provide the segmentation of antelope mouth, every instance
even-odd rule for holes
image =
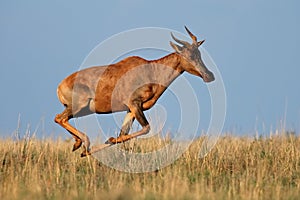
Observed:
[[[204,82],[208,83],[214,81],[215,79],[214,75],[212,74],[214,73],[201,73],[202,78],[204,81]]]

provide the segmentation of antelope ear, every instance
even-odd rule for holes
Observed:
[[[201,45],[206,41],[204,40],[197,42],[197,46],[199,47]]]
[[[183,48],[179,46],[170,41],[170,44],[174,50],[178,53],[181,53],[182,49]]]

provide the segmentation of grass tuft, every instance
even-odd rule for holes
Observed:
[[[300,199],[300,140],[299,136],[289,134],[255,139],[246,137],[226,136],[221,138],[209,154],[203,158],[198,158],[199,148],[203,140],[199,137],[190,147],[176,162],[155,172],[135,174],[121,172],[107,167],[92,157],[80,158],[80,151],[71,153],[72,141],[52,140],[38,140],[34,138],[28,138],[21,140],[4,139],[0,140],[0,199],[85,199],[145,199],[149,200],[160,199]],[[173,141],[153,137],[151,140],[139,139],[123,148],[133,152],[147,152],[157,149]]]

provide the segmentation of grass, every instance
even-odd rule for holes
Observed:
[[[0,199],[81,199],[189,199],[300,199],[300,139],[297,135],[284,135],[255,139],[246,137],[228,136],[222,137],[208,155],[204,158],[199,158],[198,153],[203,137],[196,140],[184,154],[174,163],[155,172],[143,173],[126,173],[115,170],[104,165],[92,157],[80,158],[80,151],[71,153],[72,142],[51,139],[39,140],[32,138],[16,141],[9,139],[0,139]],[[147,148],[152,149],[161,144],[162,139],[156,138],[148,141],[144,139],[137,139],[127,146],[132,150],[147,152]]]

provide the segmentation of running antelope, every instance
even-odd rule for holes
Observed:
[[[74,73],[63,80],[59,85],[57,89],[57,94],[60,101],[66,108],[61,114],[57,114],[54,121],[59,124],[69,132],[71,133],[75,140],[73,147],[73,151],[77,150],[84,142],[84,150],[80,156],[85,156],[100,150],[103,146],[99,148],[95,147],[90,148],[90,142],[87,135],[73,127],[68,121],[73,118],[88,115],[93,113],[104,114],[122,111],[127,111],[119,136],[116,138],[109,138],[105,145],[109,146],[118,143],[124,142],[133,138],[146,134],[150,131],[150,126],[143,112],[151,108],[171,83],[180,75],[185,71],[191,74],[201,77],[206,82],[214,81],[214,76],[212,72],[207,69],[202,59],[198,47],[203,44],[204,40],[197,41],[197,37],[190,32],[186,26],[185,28],[192,40],[191,44],[185,41],[178,39],[171,33],[172,37],[179,45],[169,42],[175,52],[168,55],[157,60],[146,60],[140,57],[134,56],[126,58],[121,61],[111,65],[91,67]],[[132,123],[136,119],[143,128],[139,131],[129,134]]]

